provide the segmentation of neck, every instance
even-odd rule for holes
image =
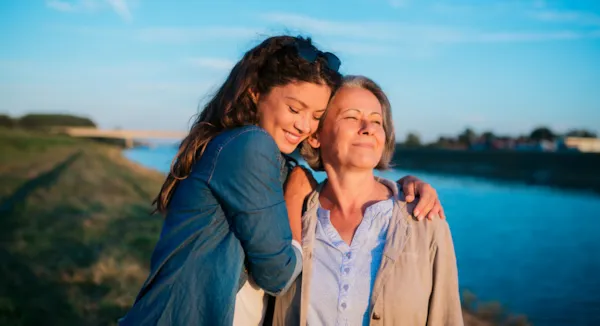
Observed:
[[[353,212],[360,209],[363,214],[366,208],[374,201],[384,199],[381,186],[385,187],[376,180],[372,170],[357,170],[335,169],[330,166],[325,166],[325,170],[327,174],[327,182],[323,188],[321,201],[324,207],[329,210],[337,210],[341,212],[343,216],[349,216]]]

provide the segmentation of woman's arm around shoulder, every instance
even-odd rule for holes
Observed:
[[[292,245],[292,238],[280,179],[281,155],[276,144],[270,135],[260,128],[247,128],[225,140],[217,150],[213,167],[208,179],[208,184],[220,203],[231,224],[232,229],[245,251],[249,271],[257,285],[270,293],[277,294],[286,288],[301,270],[301,252]]]

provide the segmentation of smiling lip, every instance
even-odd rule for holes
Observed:
[[[367,148],[371,149],[375,147],[374,144],[368,143],[357,143],[353,144],[353,146]]]
[[[285,137],[288,142],[295,145],[299,143],[301,139],[301,136],[298,134],[292,133],[284,130]]]

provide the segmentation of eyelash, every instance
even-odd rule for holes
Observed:
[[[290,106],[288,106],[288,109],[294,114],[299,114],[299,111],[298,111],[294,109]],[[318,117],[314,117],[313,115],[313,119],[317,121],[319,121],[322,117],[323,116]]]
[[[347,119],[358,120],[358,118],[351,116],[344,118]],[[380,121],[373,121],[373,123],[380,125],[380,126],[384,124]]]

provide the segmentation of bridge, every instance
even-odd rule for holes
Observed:
[[[182,140],[187,134],[187,132],[167,131],[132,130],[123,130],[117,129],[111,130],[107,130],[85,127],[61,127],[53,130],[54,132],[67,135],[72,137],[89,138],[121,139],[122,139],[126,147],[131,149],[134,145],[134,139],[167,139]]]

